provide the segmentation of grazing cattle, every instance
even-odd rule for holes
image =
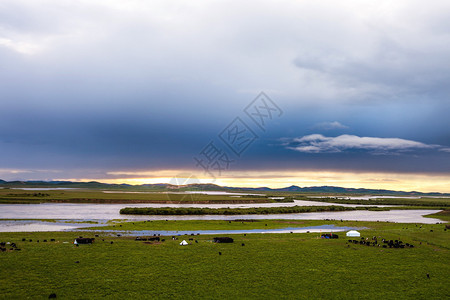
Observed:
[[[0,251],[5,252],[6,250],[6,248],[0,247]]]
[[[110,244],[113,244],[115,242],[111,241]]]
[[[232,243],[234,242],[233,238],[227,237],[214,237],[213,240],[215,243]]]
[[[426,275],[429,280],[430,278],[430,276],[428,272]]]
[[[191,241],[195,240],[192,238],[187,239],[190,241]]]
[[[221,251],[220,253],[219,251],[219,255],[222,255]]]
[[[0,246],[5,246],[6,244],[6,242],[0,242]]]
[[[55,242],[55,239],[52,239],[49,241],[54,242]]]
[[[26,241],[26,239],[24,238],[22,238],[22,241]]]
[[[29,242],[32,242],[32,239],[30,239]]]
[[[330,239],[338,239],[338,235],[337,234],[329,233],[330,234],[326,233],[328,234],[323,234],[322,233],[321,238]]]
[[[166,239],[161,239],[161,242],[164,242],[165,240]]]
[[[44,238],[43,242],[47,242],[46,238],[45,240]]]
[[[242,242],[241,246],[245,246],[244,242],[243,244]]]
[[[82,238],[76,238],[74,243],[79,244],[92,244],[95,240],[95,238],[84,238],[80,237]]]
[[[53,299],[57,298],[56,294],[54,293],[53,293],[49,295],[48,298],[49,299]]]

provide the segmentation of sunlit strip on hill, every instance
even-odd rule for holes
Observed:
[[[280,188],[295,185],[302,187],[315,186],[336,186],[350,188],[358,188],[385,189],[403,191],[436,192],[450,193],[450,175],[446,174],[418,174],[396,173],[367,173],[324,171],[240,171],[228,172],[215,179],[204,177],[203,174],[190,173],[189,171],[173,171],[161,171],[141,172],[137,171],[117,172],[110,173],[104,178],[87,178],[65,179],[63,180],[82,181],[89,181],[93,180],[108,183],[124,183],[136,185],[141,184],[170,183],[174,184],[195,183],[212,183],[223,186],[244,187],[263,187]],[[114,178],[107,178],[114,174]]]

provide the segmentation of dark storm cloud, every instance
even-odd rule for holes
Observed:
[[[271,1],[248,1],[244,3],[221,1],[197,5],[172,1],[149,3],[137,1],[87,1],[71,2],[49,1],[45,3],[15,0],[2,2],[0,9],[0,168],[0,178],[36,178],[45,173],[45,178],[81,175],[85,169],[96,176],[120,169],[187,169],[195,167],[192,158],[237,116],[245,117],[242,110],[263,90],[285,111],[282,118],[273,122],[265,133],[255,128],[259,138],[234,165],[234,169],[297,168],[380,170],[418,172],[449,172],[447,152],[439,151],[397,153],[396,158],[360,152],[349,155],[342,146],[330,148],[328,144],[340,136],[371,137],[380,141],[384,138],[413,141],[425,145],[440,145],[442,150],[450,146],[449,96],[450,62],[448,3],[440,0],[429,6],[419,1],[382,1],[374,5],[356,1],[345,1],[345,6],[332,2],[287,1],[281,4]],[[320,133],[325,138],[317,146],[319,150],[333,149],[341,151],[292,151],[279,143],[280,138],[294,139]],[[312,147],[299,144],[293,147]]]

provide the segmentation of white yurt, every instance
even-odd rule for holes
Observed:
[[[181,246],[185,245],[189,245],[188,244],[184,239],[180,244]]]
[[[346,234],[347,237],[360,237],[360,233],[359,232],[355,230],[350,230],[352,231],[348,231]]]

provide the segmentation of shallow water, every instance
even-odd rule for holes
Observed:
[[[157,204],[153,203],[135,204],[90,204],[68,203],[53,203],[31,204],[0,204],[0,219],[119,219],[130,218],[119,214],[120,209],[126,207],[151,207],[155,208],[166,207],[182,207],[205,208],[245,208],[268,207],[281,207],[304,206],[324,206],[333,205],[338,206],[357,207],[362,205],[337,204],[322,202],[295,200],[294,202],[284,203],[261,203],[239,204]]]
[[[0,220],[0,232],[34,232],[53,231],[57,231],[72,230],[85,227],[100,226],[102,224],[82,224],[63,220],[55,222],[50,222],[30,220],[19,220],[15,221],[9,220]]]
[[[119,212],[122,207],[152,207],[170,206],[157,204],[153,205],[145,204],[74,204],[52,203],[45,203],[43,204],[4,204],[0,205],[0,219],[34,219],[36,220],[18,221],[0,221],[0,232],[25,231],[57,231],[94,226],[91,224],[84,224],[76,223],[76,221],[90,221],[95,220],[103,223],[108,220],[115,219],[144,220],[225,220],[248,219],[283,219],[306,220],[325,220],[330,219],[341,220],[372,221],[381,221],[407,223],[426,223],[430,224],[441,222],[441,220],[432,218],[426,218],[422,215],[432,214],[440,211],[438,210],[402,210],[380,211],[355,211],[323,212],[288,214],[246,215],[235,215],[231,216],[223,215],[156,216],[128,215],[121,215]],[[267,205],[272,206],[282,206],[287,203],[265,203],[267,204],[225,205],[185,205],[191,207],[255,207]],[[43,222],[37,221],[43,219],[71,220],[75,223],[57,222]],[[309,201],[301,201],[305,205],[311,205]],[[173,207],[180,207],[184,205],[170,205]],[[316,203],[326,205],[320,201]],[[296,205],[300,202],[296,200]]]
[[[287,214],[250,215],[235,215],[231,216],[219,215],[209,215],[169,216],[143,216],[123,215],[123,218],[141,220],[223,220],[256,219],[281,219],[304,220],[343,220],[366,221],[377,221],[403,223],[417,223],[432,224],[443,221],[438,219],[422,217],[425,215],[436,213],[441,210],[392,210],[390,211],[353,211],[331,212],[317,212],[309,213]]]
[[[271,233],[290,233],[323,232],[325,233],[346,231],[354,229],[361,229],[363,228],[347,227],[339,227],[332,225],[319,225],[321,226],[299,227],[291,227],[276,229],[259,229],[237,230],[207,230],[185,231],[162,231],[164,230],[156,231],[147,230],[137,231],[101,231],[113,234],[120,234],[124,236],[152,236],[156,235],[167,236],[198,235],[225,234],[241,234],[264,233],[262,234]]]

